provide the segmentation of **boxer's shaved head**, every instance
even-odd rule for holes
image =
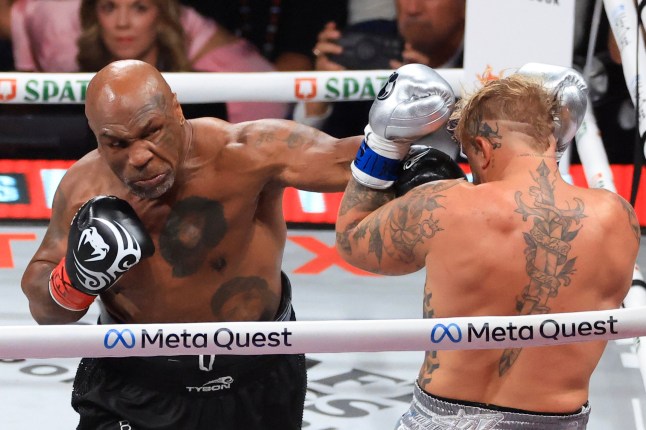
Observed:
[[[91,128],[96,132],[95,127],[98,118],[105,120],[114,110],[134,112],[144,109],[158,109],[165,112],[172,104],[174,96],[169,86],[163,78],[160,72],[148,63],[136,60],[124,60],[112,63],[101,70],[91,80],[87,90],[85,111]]]
[[[89,124],[97,139],[98,151],[113,171],[133,193],[143,198],[155,198],[162,195],[172,187],[185,150],[190,140],[190,135],[184,126],[186,122],[176,97],[160,72],[148,63],[136,60],[124,60],[111,63],[96,74],[88,86],[85,109]]]

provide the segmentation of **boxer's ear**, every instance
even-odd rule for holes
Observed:
[[[485,168],[489,166],[490,163],[493,156],[493,152],[494,148],[489,140],[481,136],[476,136],[473,141],[476,149],[475,154],[475,162],[479,163],[481,168]]]
[[[176,93],[173,93],[173,112],[179,119],[180,125],[183,126],[186,121],[181,105],[178,101]]]

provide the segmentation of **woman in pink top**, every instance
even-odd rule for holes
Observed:
[[[261,56],[249,42],[229,34],[213,21],[202,16],[189,7],[182,6],[175,0],[17,0],[11,8],[12,38],[16,68],[21,71],[60,72],[96,71],[111,61],[118,59],[135,58],[149,62],[163,71],[247,72],[261,72],[274,70],[271,64]],[[282,103],[227,102],[228,118],[232,123],[263,118],[284,118],[287,114],[287,105]]]

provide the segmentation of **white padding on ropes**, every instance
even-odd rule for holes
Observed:
[[[496,316],[426,319],[306,321],[274,322],[246,322],[167,324],[77,325],[38,326],[0,326],[0,359],[38,358],[179,355],[247,355],[321,353],[484,349],[517,348],[638,337],[646,334],[646,307],[601,311],[521,316]]]
[[[242,101],[276,102],[317,101],[332,101],[373,100],[393,70],[372,70],[367,71],[309,72],[204,73],[162,73],[181,103],[200,103]],[[86,73],[32,73],[2,72],[0,76],[0,103],[55,104],[76,104],[84,102],[88,84],[94,74]],[[463,69],[439,69],[436,71],[449,82],[456,94],[460,94],[462,87]]]

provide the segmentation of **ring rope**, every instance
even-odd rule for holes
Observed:
[[[519,316],[493,316],[420,319],[256,322],[90,325],[0,326],[0,359],[98,357],[200,355],[249,355],[396,351],[496,349],[559,345],[568,343],[632,338],[646,335],[646,306],[640,307],[599,311]]]
[[[393,70],[370,70],[365,71],[307,72],[260,72],[238,73],[187,72],[162,73],[173,91],[177,93],[180,103],[201,103],[243,101],[268,102],[325,101],[333,102],[340,101],[373,100]],[[94,73],[41,73],[1,72],[0,77],[0,103],[39,104],[80,104],[84,102],[86,89]],[[437,72],[447,80],[457,95],[462,89],[463,69],[438,69]]]

